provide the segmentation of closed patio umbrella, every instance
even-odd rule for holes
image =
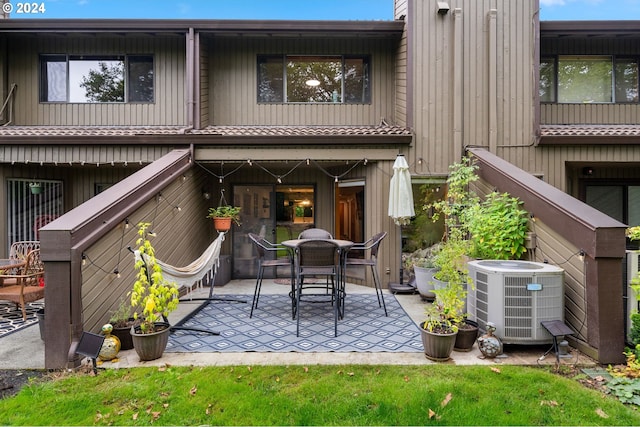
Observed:
[[[390,182],[388,214],[394,221],[398,225],[401,227],[410,223],[411,218],[415,216],[411,179],[409,168],[404,155],[398,154],[393,166],[394,172]],[[400,254],[400,284],[389,283],[389,288],[394,292],[415,292],[415,287],[408,284],[403,284],[403,272],[402,254]],[[402,248],[402,232],[400,232],[400,245]]]

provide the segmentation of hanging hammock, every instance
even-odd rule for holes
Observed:
[[[211,281],[211,292],[213,289],[213,281],[220,263],[220,254],[222,243],[225,239],[225,232],[220,232],[218,236],[203,253],[200,257],[187,266],[181,267],[176,267],[166,263],[156,258],[156,263],[161,267],[164,278],[171,282],[175,282],[179,290],[185,288],[189,291],[193,290],[193,285],[197,283],[198,287],[201,287],[204,278],[211,273],[213,274],[207,279]],[[134,254],[136,261],[140,259],[140,252],[135,249]],[[145,261],[147,261],[145,254]]]

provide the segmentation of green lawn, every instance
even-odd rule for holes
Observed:
[[[62,374],[56,380],[30,384],[14,397],[0,401],[0,425],[346,425],[640,425],[640,414],[635,407],[625,406],[614,398],[584,387],[576,381],[559,376],[540,368],[509,366],[457,366],[439,364],[420,366],[266,366],[138,368],[100,371],[97,376],[82,374]]]

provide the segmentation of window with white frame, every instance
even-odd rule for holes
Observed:
[[[102,103],[120,103],[129,102],[150,103],[154,102],[154,63],[152,55],[120,55],[112,56],[90,55],[40,55],[40,102]]]
[[[562,55],[555,57],[543,57],[540,61],[540,70],[539,93],[541,102],[574,103],[638,103],[639,99],[638,94],[639,85],[638,58],[632,58],[596,55]]]
[[[368,56],[326,55],[259,55],[258,60],[258,72],[257,93],[258,103],[347,103],[351,104],[360,103],[370,103],[370,60]]]

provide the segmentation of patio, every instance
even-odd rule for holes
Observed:
[[[149,362],[140,362],[134,349],[120,352],[118,362],[103,362],[101,368],[123,368],[141,366],[184,365],[204,366],[245,365],[259,365],[368,364],[418,365],[435,363],[425,358],[422,352],[275,352],[165,352],[162,358]],[[0,369],[44,369],[44,344],[40,338],[38,326],[34,325],[0,338]],[[537,360],[549,349],[550,345],[506,346],[503,356],[493,359],[483,359],[476,344],[471,352],[453,352],[451,361],[445,363],[459,365],[481,364],[485,365],[504,364],[527,365],[555,365],[555,358],[554,354],[549,354],[542,360]],[[244,280],[233,280],[224,286],[216,288],[214,294],[218,296],[233,295],[246,295],[249,305],[255,283],[251,278]],[[395,297],[408,316],[417,323],[423,316],[424,304],[419,295],[398,294]],[[182,302],[177,310],[170,315],[170,322],[175,325],[196,310],[202,301]],[[571,358],[561,358],[561,364],[572,364],[577,363],[582,366],[597,366],[595,361],[571,348]],[[273,280],[264,280],[262,294],[286,294],[288,286],[277,283]],[[347,294],[374,294],[374,289],[347,283]],[[194,296],[208,296],[208,288],[195,291]],[[212,302],[216,305],[239,304],[234,302]],[[389,293],[385,290],[385,297],[391,297]],[[345,328],[340,324],[346,320],[341,320],[338,328]],[[284,317],[288,317],[288,313],[284,313]]]

